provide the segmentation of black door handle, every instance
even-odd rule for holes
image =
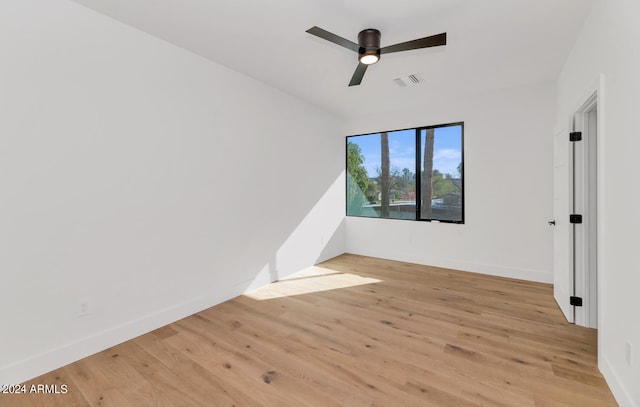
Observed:
[[[556,221],[554,220],[550,221],[549,220],[548,224],[554,226],[556,225]]]

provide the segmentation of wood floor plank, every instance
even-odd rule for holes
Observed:
[[[351,358],[354,353],[350,346],[336,341],[326,343],[323,335],[305,335],[301,332],[312,332],[300,324],[296,324],[300,332],[287,327],[288,316],[283,315],[282,328],[279,333],[271,332],[269,326],[263,323],[265,318],[258,316],[248,317],[232,338],[237,338],[254,352],[258,352],[263,359],[303,381],[302,385],[307,384],[311,391],[320,391],[332,400],[314,403],[313,405],[334,405],[338,404],[353,405],[369,405],[373,400],[363,399],[358,394],[369,394],[369,398],[374,398],[378,401],[393,395],[396,390],[390,386],[380,376],[372,375],[376,371],[361,365],[368,361],[364,358],[358,359],[359,363],[356,367],[351,360],[341,360],[345,357]],[[281,332],[285,332],[287,358],[283,358],[276,350],[282,347]],[[423,405],[419,401],[405,397],[405,404],[419,406]],[[352,369],[345,369],[342,362],[351,364]],[[224,315],[219,315],[216,320],[224,320]],[[326,329],[326,325],[321,323],[322,329]],[[391,397],[389,403],[396,399]],[[208,314],[208,318],[214,317]]]
[[[90,359],[84,359],[75,363],[68,365],[62,369],[73,379],[73,391],[79,391],[90,406],[113,407],[134,407],[110,381],[105,377],[100,369],[92,369],[93,366]]]
[[[0,407],[26,406],[290,406],[420,406],[608,407],[617,405],[597,367],[597,331],[568,324],[553,299],[550,285],[345,254],[247,295],[236,298],[35,379],[24,385],[64,383],[70,388],[66,395],[0,395]]]

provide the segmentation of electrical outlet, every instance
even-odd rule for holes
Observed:
[[[90,310],[89,306],[89,302],[87,299],[83,299],[79,301],[78,314],[79,318],[80,317],[88,315]]]
[[[632,367],[633,366],[633,362],[632,355],[633,357],[632,350],[632,344],[630,341],[626,341],[625,348],[625,357],[629,367]]]

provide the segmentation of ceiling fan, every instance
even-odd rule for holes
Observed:
[[[360,84],[368,66],[379,61],[381,54],[412,50],[417,49],[446,45],[446,33],[439,34],[383,47],[380,47],[381,32],[376,29],[365,29],[358,34],[358,44],[316,26],[306,30],[306,32],[351,50],[358,53],[358,58],[359,62],[348,86],[355,86]]]

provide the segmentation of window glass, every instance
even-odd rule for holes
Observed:
[[[416,219],[416,177],[415,173],[416,155],[415,145],[416,141],[415,130],[413,129],[349,137],[347,143],[347,215],[354,216],[376,217],[398,219]]]
[[[434,220],[458,222],[462,222],[462,125],[420,129],[421,162],[421,205],[420,218],[426,220]]]
[[[463,123],[435,126],[369,134],[347,137],[347,179],[346,208],[348,216],[374,217],[379,218],[438,221],[460,223],[464,222],[463,187]],[[420,205],[416,209],[416,199],[418,195]]]

